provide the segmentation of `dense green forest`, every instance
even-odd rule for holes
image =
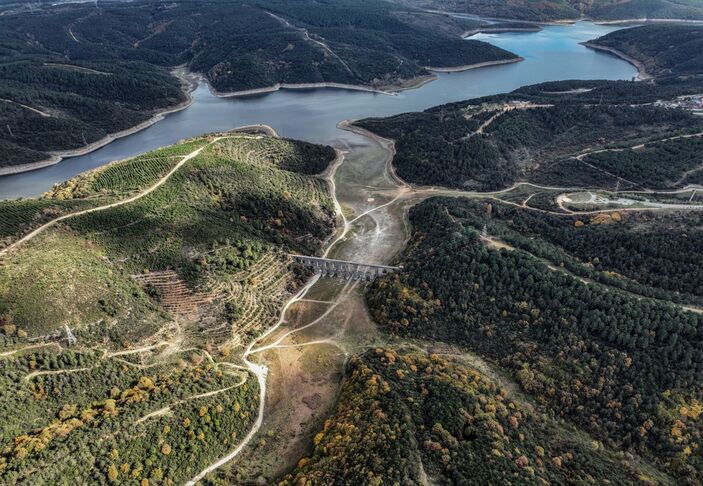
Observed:
[[[416,350],[378,348],[353,358],[347,370],[347,377],[335,410],[314,439],[314,448],[311,455],[300,460],[297,468],[280,482],[280,486],[309,485],[367,484],[420,485],[428,477],[438,484],[484,485],[489,484],[630,484],[665,481],[666,477],[633,460],[624,460],[611,452],[603,444],[534,411],[531,404],[522,403],[493,380],[456,360],[442,356],[425,354]]]
[[[645,63],[656,78],[648,82],[602,81],[570,81],[550,82],[521,88],[512,92],[434,107],[419,113],[408,113],[385,118],[364,119],[354,122],[358,126],[395,141],[397,153],[394,162],[398,175],[409,182],[424,185],[439,185],[468,190],[491,190],[503,188],[521,180],[556,186],[580,186],[612,188],[617,184],[631,188],[666,188],[687,185],[701,164],[700,137],[666,140],[682,134],[695,134],[703,132],[703,119],[677,105],[677,97],[700,93],[703,88],[703,44],[703,30],[695,26],[660,25],[620,30],[596,40],[591,43],[615,48]],[[604,148],[617,150],[598,151]]]
[[[424,185],[439,185],[463,189],[493,190],[506,187],[519,180],[528,180],[539,183],[579,185],[579,170],[568,170],[569,180],[558,180],[554,166],[568,156],[578,154],[598,146],[626,147],[683,133],[703,132],[703,119],[685,111],[653,106],[594,105],[556,99],[530,101],[523,95],[521,100],[502,101],[497,97],[474,100],[432,108],[420,113],[409,113],[383,119],[366,119],[355,122],[359,126],[395,141],[396,151],[394,165],[399,176],[409,182]],[[653,187],[677,180],[685,171],[700,166],[697,148],[692,142],[681,150],[691,153],[688,158],[677,158],[676,165],[669,164],[664,173],[665,181],[653,180]],[[642,168],[655,173],[659,165],[670,161],[671,153],[654,151],[649,159],[638,158],[636,167],[622,169],[622,178],[634,171],[646,187],[650,182],[642,177]],[[592,169],[586,164],[578,164],[586,177]],[[613,178],[608,176],[600,175],[604,183],[613,184]],[[604,161],[595,163],[609,168]]]
[[[139,61],[111,60],[107,62],[71,62],[54,55],[29,54],[3,49],[5,53],[0,60],[0,157],[0,167],[18,166],[48,158],[48,152],[76,149],[97,141],[112,133],[128,129],[148,120],[156,111],[184,102],[186,98],[178,79],[171,76],[161,68]],[[0,32],[7,32],[0,26]]]
[[[575,423],[610,446],[636,452],[659,462],[665,469],[689,484],[696,484],[703,476],[703,465],[697,452],[701,446],[700,414],[703,391],[700,384],[703,367],[701,316],[668,304],[632,296],[550,269],[546,264],[521,251],[494,250],[484,246],[471,224],[463,225],[462,215],[473,212],[472,204],[462,200],[434,198],[414,207],[410,215],[414,233],[401,259],[404,270],[374,283],[367,296],[373,318],[393,334],[457,343],[492,360],[511,372],[523,389],[560,416]]]
[[[692,137],[647,144],[636,149],[628,148],[620,150],[594,153],[583,158],[584,162],[615,176],[631,182],[638,186],[659,189],[673,188],[681,185],[686,186],[693,175],[694,179],[699,169],[703,166],[703,137]]]
[[[455,211],[460,214],[464,224],[479,230],[486,226],[488,233],[507,243],[579,276],[648,297],[685,303],[703,303],[703,291],[701,287],[703,262],[699,249],[703,243],[703,235],[700,230],[703,216],[699,211],[636,212],[614,211],[588,215],[558,215],[529,208],[556,209],[540,204],[539,193],[530,199],[528,208],[517,207],[494,200],[467,200],[460,206],[455,206]],[[545,195],[554,198],[554,193]]]
[[[590,42],[597,45],[615,49],[645,64],[647,71],[662,78],[681,76],[693,76],[699,79],[703,76],[703,26],[697,25],[650,25],[616,31]]]
[[[276,320],[283,301],[302,284],[305,274],[290,265],[285,252],[316,253],[334,228],[334,208],[325,182],[317,177],[337,155],[332,148],[253,134],[231,133],[198,138],[101,167],[55,187],[44,198],[0,203],[0,224],[7,243],[52,217],[125,199],[151,187],[188,155],[195,154],[158,188],[131,203],[65,219],[4,256],[0,262],[0,418],[5,424],[0,435],[0,483],[64,484],[68,479],[83,484],[182,484],[234,448],[252,427],[260,406],[258,380],[243,368],[237,351]],[[79,343],[67,345],[63,326],[68,324]]]
[[[533,21],[572,20],[584,17],[600,20],[641,19],[703,19],[703,7],[695,0],[544,0],[540,1],[526,0],[396,0],[400,3],[418,7],[465,13],[489,17],[509,18]]]
[[[217,91],[235,91],[274,86],[278,83],[309,83],[332,82],[394,89],[429,73],[424,66],[443,67],[514,58],[513,54],[479,41],[461,40],[462,27],[445,15],[424,16],[418,20],[413,10],[383,2],[367,0],[323,1],[255,1],[247,5],[217,2],[148,2],[48,5],[26,12],[0,17],[0,167],[16,166],[49,158],[48,152],[75,149],[144,122],[157,111],[187,101],[179,81],[166,68],[185,64],[189,70],[204,74]]]

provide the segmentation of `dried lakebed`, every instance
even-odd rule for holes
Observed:
[[[35,196],[80,172],[206,132],[225,131],[241,125],[269,124],[282,136],[329,144],[344,152],[344,159],[329,175],[338,210],[345,224],[324,255],[333,258],[374,263],[386,263],[403,247],[408,234],[405,215],[411,205],[433,193],[413,190],[396,179],[391,171],[392,144],[338,126],[339,120],[388,115],[515,89],[526,84],[559,79],[630,79],[638,73],[633,66],[611,55],[591,50],[579,44],[616,29],[580,21],[571,26],[547,26],[542,32],[483,34],[478,37],[521,55],[525,61],[454,73],[439,73],[437,80],[418,89],[402,92],[396,96],[334,89],[283,91],[249,97],[217,98],[201,83],[193,93],[193,104],[142,131],[121,139],[94,152],[37,171],[0,178],[0,198]],[[245,350],[244,361],[258,379],[262,401],[254,428],[227,454],[192,477],[193,483],[225,464],[244,468],[245,475],[274,477],[293,466],[310,442],[312,433],[334,403],[346,357],[362,349],[385,342],[368,315],[358,284],[322,279],[310,281],[283,309],[279,322]],[[266,435],[271,430],[284,439],[264,445],[252,438]],[[314,364],[324,363],[324,371]]]

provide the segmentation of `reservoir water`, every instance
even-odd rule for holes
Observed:
[[[336,128],[338,121],[374,116],[386,116],[404,112],[421,110],[440,104],[509,91],[522,86],[546,81],[572,79],[630,79],[638,73],[633,66],[613,56],[588,49],[579,44],[606,34],[621,27],[595,25],[589,22],[579,22],[573,25],[546,26],[541,32],[482,34],[472,37],[499,46],[525,58],[524,62],[438,75],[438,79],[418,89],[405,91],[393,96],[381,94],[337,89],[286,90],[242,98],[219,98],[212,95],[205,84],[200,84],[193,93],[193,104],[185,110],[172,114],[149,128],[118,140],[90,154],[67,159],[56,165],[30,172],[0,177],[0,199],[36,196],[50,189],[52,185],[113,160],[123,159],[203,133],[228,130],[243,125],[263,123],[274,127],[281,136],[329,144],[343,149],[361,143],[360,136]]]
[[[615,29],[582,22],[572,26],[548,26],[541,32],[477,36],[525,57],[523,62],[463,72],[439,75],[439,79],[421,88],[392,96],[355,91],[326,89],[299,91],[282,91],[249,98],[215,98],[203,84],[196,89],[192,105],[145,130],[119,140],[95,152],[41,170],[0,178],[0,198],[39,195],[57,182],[110,161],[125,158],[206,132],[222,131],[246,124],[264,123],[272,126],[283,136],[330,144],[346,150],[340,164],[334,167],[332,194],[339,204],[340,216],[336,236],[324,252],[327,257],[369,263],[389,263],[410,237],[406,213],[411,206],[426,197],[394,179],[388,171],[392,144],[337,128],[340,120],[373,116],[384,116],[511,90],[527,84],[559,79],[629,79],[637,73],[632,66],[614,57],[585,49],[578,42],[592,39]],[[248,368],[259,382],[259,412],[253,428],[224,456],[196,474],[189,485],[214,470],[237,459],[242,464],[261,464],[271,460],[273,478],[289,471],[306,452],[321,417],[327,416],[336,400],[348,355],[388,344],[388,337],[379,332],[366,307],[362,283],[326,278],[310,281],[301,301],[294,298],[287,302],[276,326],[269,328],[243,355]],[[271,443],[272,450],[262,458],[261,449],[244,447],[261,434],[282,438]],[[303,397],[314,392],[320,398],[317,407],[305,406]],[[325,373],[308,370],[302,363],[325,363]]]

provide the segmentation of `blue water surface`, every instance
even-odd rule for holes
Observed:
[[[340,120],[389,115],[425,109],[440,104],[510,91],[522,86],[547,81],[573,79],[631,79],[638,73],[633,66],[613,56],[583,47],[580,43],[606,34],[619,28],[582,21],[572,25],[547,26],[540,32],[480,34],[473,37],[493,44],[522,56],[523,62],[439,75],[438,79],[418,89],[405,91],[395,96],[373,93],[335,89],[284,90],[272,93],[242,98],[219,98],[212,95],[205,84],[200,84],[193,94],[194,101],[190,107],[167,117],[149,128],[114,142],[87,155],[67,159],[56,165],[25,173],[0,177],[0,198],[4,199],[39,195],[51,188],[53,184],[66,180],[81,172],[100,166],[108,162],[129,157],[191,137],[209,132],[228,130],[239,126],[260,123],[271,125],[283,136],[343,147],[354,140],[353,136],[335,127]]]

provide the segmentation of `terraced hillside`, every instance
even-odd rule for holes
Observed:
[[[8,237],[0,265],[0,383],[3,398],[0,419],[11,424],[0,433],[0,482],[15,483],[31,477],[34,484],[58,484],[67,478],[93,484],[120,482],[183,483],[231,450],[251,428],[259,409],[259,383],[239,361],[240,348],[277,320],[283,302],[300,284],[300,273],[291,266],[287,253],[315,253],[334,228],[335,214],[326,181],[317,177],[337,155],[331,148],[259,135],[231,133],[195,139],[86,173],[59,186],[42,199],[0,203],[0,217]],[[66,325],[78,341],[71,347],[66,342]]]

